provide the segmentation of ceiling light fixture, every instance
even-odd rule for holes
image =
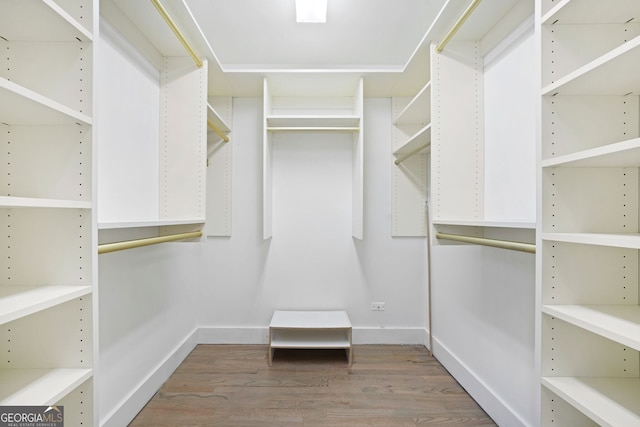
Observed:
[[[299,23],[326,23],[327,5],[327,0],[296,0],[296,21]]]

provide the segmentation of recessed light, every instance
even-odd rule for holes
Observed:
[[[327,0],[296,0],[296,21],[299,23],[326,23],[327,5]]]

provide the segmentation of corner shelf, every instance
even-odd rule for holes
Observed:
[[[629,18],[634,16],[638,11],[637,5],[631,2],[626,4],[616,4],[615,8],[598,0],[562,0],[542,16],[541,21],[542,25],[559,24],[576,24],[612,22],[626,22]]]
[[[396,157],[411,153],[417,150],[421,151],[426,149],[430,143],[431,139],[431,123],[422,128],[405,143],[399,148],[392,153]]]
[[[207,120],[217,127],[222,133],[226,135],[230,133],[231,129],[229,125],[225,122],[221,116],[213,107],[210,103],[207,103]],[[208,139],[207,137],[208,143],[222,141],[222,137],[221,137],[215,132],[208,128]],[[209,136],[216,135],[212,141]]]
[[[393,124],[395,125],[421,123],[426,123],[430,122],[431,114],[431,81],[429,81],[412,99],[402,111],[397,116]]]

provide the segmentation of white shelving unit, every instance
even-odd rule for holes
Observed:
[[[431,125],[431,210],[434,224],[491,226],[499,221],[501,227],[523,228],[521,224],[532,222],[525,218],[494,218],[485,214],[487,210],[487,185],[491,185],[486,178],[485,164],[488,150],[495,150],[493,141],[485,141],[485,56],[495,48],[499,52],[514,41],[509,37],[518,37],[518,31],[524,31],[527,16],[531,13],[530,2],[522,1],[482,2],[447,45],[441,53],[436,52],[436,44],[431,45],[431,99],[433,110],[438,112]],[[463,13],[461,8],[469,2],[454,3],[450,2],[441,13],[441,19],[449,22],[448,28]],[[525,188],[522,180],[527,179],[527,174],[515,174],[506,170],[501,182],[511,182],[513,188]],[[518,157],[518,153],[511,152],[502,155]],[[520,144],[523,150],[527,150],[528,146]]]
[[[352,199],[352,236],[358,239],[363,239],[363,158],[364,147],[363,124],[363,79],[359,76],[320,76],[307,75],[303,76],[288,76],[268,77],[264,79],[263,94],[264,106],[263,129],[263,238],[267,239],[272,237],[272,200],[271,175],[273,134],[280,132],[344,132],[353,134]]]
[[[65,422],[71,425],[97,425],[93,402],[93,369],[97,327],[94,326],[96,273],[95,268],[96,243],[94,202],[93,153],[94,129],[92,125],[93,98],[94,40],[97,24],[97,1],[5,1],[0,3],[0,47],[3,51],[0,81],[0,143],[3,147],[1,157],[5,172],[0,179],[0,227],[8,233],[1,251],[0,267],[5,273],[0,281],[0,351],[5,355],[0,362],[0,405],[65,405]]]
[[[425,211],[425,204],[427,196],[428,152],[431,140],[431,81],[427,82],[414,97],[393,97],[392,102],[393,113],[392,144],[391,149],[395,160],[391,162],[392,190],[392,236],[426,236]]]
[[[269,328],[269,365],[272,364],[273,357],[276,349],[345,349],[349,366],[352,362],[352,327],[348,314],[343,310],[325,311],[297,311],[275,310]]]
[[[538,0],[537,8],[540,19],[538,31],[541,47],[542,162],[541,281],[540,327],[541,343],[542,425],[640,425],[640,408],[637,397],[640,393],[640,323],[638,261],[640,242],[638,226],[639,187],[638,183],[640,110],[638,99],[640,87],[640,24],[635,23],[640,13],[640,5],[635,1],[617,0],[606,5],[593,1],[561,1]]]
[[[104,39],[109,39],[113,46],[122,45],[117,49],[110,49],[101,62],[106,68],[114,61],[122,61],[124,65],[119,69],[101,71],[101,108],[103,112],[100,129],[100,197],[99,226],[101,230],[112,230],[118,227],[128,231],[133,235],[146,231],[134,229],[158,226],[161,235],[176,229],[185,230],[185,225],[192,225],[187,232],[202,228],[206,219],[206,200],[208,133],[207,121],[210,120],[224,132],[229,132],[228,126],[207,102],[208,61],[202,58],[203,66],[198,66],[183,48],[176,49],[180,44],[151,2],[125,2],[117,0],[100,1]],[[105,241],[113,232],[101,232],[101,240]],[[126,109],[120,107],[123,101],[133,104]],[[129,64],[145,64],[140,67],[133,67]]]

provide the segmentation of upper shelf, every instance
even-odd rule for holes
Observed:
[[[267,130],[273,131],[282,130],[345,130],[354,131],[359,130],[360,124],[360,117],[352,115],[272,115],[266,117]]]
[[[428,124],[419,131],[404,144],[393,153],[396,156],[403,156],[408,155],[419,152],[428,147],[431,141],[431,124]]]
[[[542,89],[542,95],[553,95],[557,94],[566,95],[626,95],[630,93],[637,93],[640,86],[640,36],[638,36],[610,51]]]
[[[93,120],[89,117],[70,108],[8,80],[0,77],[0,96],[5,102],[0,103],[0,118],[2,122],[11,125],[52,125],[73,124],[78,123],[91,125]]]
[[[431,110],[431,82],[429,81],[407,105],[398,115],[394,123],[395,125],[402,124],[425,123],[430,122]]]
[[[628,2],[616,2],[597,0],[563,0],[543,15],[541,21],[543,25],[560,24],[579,24],[602,23],[625,23],[631,19],[640,17],[640,3],[632,1]]]
[[[544,160],[541,163],[542,167],[555,167],[559,166],[570,167],[636,167],[640,166],[640,138],[633,139],[591,149],[582,151]]]
[[[53,0],[7,0],[0,2],[0,36],[9,41],[92,41],[92,33]],[[91,22],[91,11],[86,11],[87,22]]]

